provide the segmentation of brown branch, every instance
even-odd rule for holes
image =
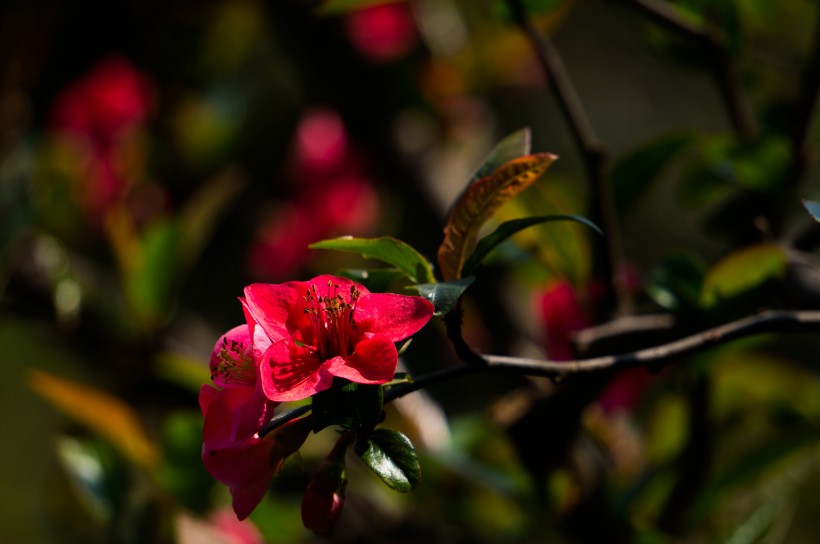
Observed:
[[[820,311],[768,311],[757,315],[722,325],[664,344],[623,354],[568,361],[555,361],[494,355],[483,355],[490,368],[513,370],[526,374],[554,377],[561,377],[572,374],[589,372],[612,368],[648,367],[666,363],[675,358],[701,351],[709,347],[737,338],[765,332],[796,332],[810,330],[820,330]]]
[[[730,340],[766,332],[787,332],[820,331],[820,311],[767,311],[754,316],[731,322],[661,345],[622,354],[567,361],[557,361],[496,355],[478,355],[486,364],[463,364],[420,376],[413,381],[392,386],[385,390],[384,402],[388,402],[429,386],[485,371],[503,371],[535,376],[562,378],[568,375],[638,367],[654,367],[665,364],[678,357],[695,353]],[[308,412],[311,406],[302,406],[292,411],[278,415],[260,430],[259,435],[263,436],[278,427]]]

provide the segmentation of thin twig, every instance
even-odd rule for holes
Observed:
[[[590,211],[593,221],[601,226],[607,236],[596,242],[596,276],[607,288],[602,301],[603,313],[607,313],[613,309],[624,310],[628,303],[625,289],[621,288],[620,279],[615,272],[621,260],[622,251],[611,190],[604,174],[606,155],[561,58],[548,36],[542,33],[533,25],[521,0],[506,0],[516,22],[531,44],[558,103],[568,123],[577,146],[580,150],[590,186]]]
[[[765,332],[796,332],[810,330],[820,330],[820,311],[768,311],[757,315],[728,323],[664,344],[623,354],[568,361],[560,361],[492,355],[483,355],[490,368],[512,370],[530,375],[557,376],[596,371],[614,367],[625,368],[654,366],[671,360],[677,357],[701,351],[711,346],[737,338]]]
[[[681,356],[695,353],[730,340],[766,332],[795,332],[820,330],[820,311],[767,311],[757,315],[724,324],[665,344],[622,354],[567,361],[557,361],[496,355],[478,355],[486,364],[463,364],[420,376],[413,381],[392,386],[385,391],[384,402],[389,402],[426,387],[485,371],[506,371],[526,375],[562,378],[571,374],[587,373],[616,368],[654,367]],[[309,411],[311,406],[305,405],[277,416],[265,425],[259,432],[260,437]]]
[[[725,37],[716,30],[701,27],[682,17],[669,3],[656,0],[620,0],[643,14],[652,21],[684,37],[702,49],[705,59],[710,63],[714,77],[719,89],[731,123],[736,133],[743,139],[750,140],[757,135],[757,127],[750,103],[744,92],[737,76],[735,64],[725,44]]]
[[[587,373],[617,368],[654,367],[681,356],[695,353],[730,340],[766,332],[795,332],[820,330],[820,311],[767,311],[757,315],[731,322],[662,345],[621,354],[567,361],[557,361],[496,355],[478,355],[486,364],[463,364],[420,376],[413,381],[389,387],[384,394],[384,402],[389,402],[426,387],[485,371],[505,371],[534,376],[563,377],[572,374]],[[307,405],[276,416],[259,431],[259,435],[263,436],[282,425],[309,412],[311,407]]]

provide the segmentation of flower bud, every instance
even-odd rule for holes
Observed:
[[[350,432],[341,437],[314,475],[308,486],[302,501],[301,510],[303,525],[308,529],[318,534],[326,534],[333,528],[340,517],[344,508],[345,498],[345,489],[347,482],[344,456],[353,436]]]

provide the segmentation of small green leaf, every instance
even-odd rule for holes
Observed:
[[[535,225],[553,221],[569,220],[578,222],[588,226],[602,235],[603,233],[600,228],[589,220],[580,216],[572,215],[547,215],[507,221],[503,223],[491,234],[481,239],[463,267],[462,273],[466,275],[472,274],[477,267],[490,252],[501,243],[511,236],[526,228]]]
[[[662,307],[678,316],[693,316],[699,313],[699,300],[705,269],[702,264],[685,255],[675,255],[666,259],[659,268],[653,271],[648,278],[645,290],[649,297]]]
[[[125,271],[123,282],[127,299],[135,316],[142,326],[150,330],[160,324],[166,317],[173,303],[172,291],[174,279],[175,267],[170,263],[174,263],[179,247],[179,231],[177,223],[173,221],[157,222],[148,228],[140,241],[141,247],[134,267]]]
[[[440,315],[448,313],[455,305],[464,292],[473,282],[475,278],[472,276],[452,281],[429,284],[419,284],[410,287],[417,289],[420,295],[433,304],[435,308],[435,314]]]
[[[414,447],[409,439],[398,431],[382,428],[374,431],[367,440],[362,451],[357,451],[364,462],[369,467],[392,489],[404,493],[409,492],[416,488],[420,480],[421,471]]]
[[[310,249],[327,249],[360,254],[363,258],[380,260],[395,267],[400,270],[415,282],[434,283],[435,279],[430,263],[411,246],[400,240],[391,237],[367,238],[356,238],[347,236],[338,238],[320,241],[309,245]]]
[[[802,202],[804,206],[814,220],[820,222],[820,202],[804,200]]]
[[[392,285],[400,280],[406,281],[407,275],[403,272],[395,268],[379,268],[377,269],[345,269],[338,272],[338,275],[352,280],[366,287],[372,292],[386,292],[390,290]]]
[[[728,178],[727,168],[716,167],[701,163],[694,163],[688,167],[682,175],[681,183],[677,192],[678,197],[683,205],[692,208],[701,208],[715,204],[730,195],[734,190]]]
[[[444,280],[461,279],[464,264],[475,247],[481,227],[500,207],[528,187],[544,173],[558,157],[547,153],[540,153],[516,158],[504,164],[485,177],[468,186],[458,199],[444,229],[445,236],[438,252],[438,261]]]
[[[622,214],[628,213],[649,190],[652,184],[658,179],[659,175],[677,154],[691,143],[693,139],[690,134],[677,134],[660,139],[633,152],[622,159],[616,164],[611,173],[611,180],[614,191],[617,210]]]
[[[709,271],[704,280],[700,300],[702,308],[712,308],[723,300],[742,294],[759,286],[768,280],[778,278],[782,278],[785,273],[787,264],[787,257],[781,248],[773,244],[760,244],[735,251],[720,261]]]
[[[401,0],[326,0],[317,8],[316,13],[324,16],[339,15],[359,9],[385,4],[394,3]]]

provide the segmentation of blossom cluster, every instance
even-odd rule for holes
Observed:
[[[247,517],[263,498],[272,477],[277,474],[286,458],[299,449],[312,429],[310,416],[295,420],[260,437],[260,429],[272,416],[279,403],[306,399],[331,387],[336,378],[360,384],[383,384],[393,379],[398,359],[395,343],[415,334],[430,320],[434,310],[431,303],[420,297],[386,293],[372,293],[365,287],[345,278],[323,275],[306,282],[293,281],[281,284],[254,284],[245,288],[241,302],[247,322],[226,332],[215,345],[210,362],[213,385],[202,385],[199,400],[204,419],[202,458],[205,466],[216,479],[230,488],[234,510],[239,520]],[[304,517],[310,528],[324,531],[333,525],[318,511],[311,511],[311,503],[321,507],[325,502],[315,500],[315,495],[329,486],[317,484],[309,486]],[[341,512],[341,491],[334,487],[328,495],[332,499],[326,513],[335,520]],[[326,480],[327,476],[320,471],[317,477]]]

